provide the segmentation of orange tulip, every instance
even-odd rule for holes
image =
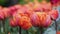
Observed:
[[[35,26],[47,27],[50,26],[51,22],[50,16],[48,15],[46,14],[48,13],[42,12],[37,12],[31,16],[32,24]]]
[[[19,19],[19,23],[18,23],[20,27],[26,30],[27,30],[32,27],[30,20],[30,18],[26,16],[22,16],[20,20]]]
[[[41,13],[37,12],[37,14],[38,14],[40,18],[38,19],[40,19],[40,23],[42,27],[46,27],[50,26],[51,22],[52,22],[50,16],[46,14],[48,13],[43,12],[39,12]]]

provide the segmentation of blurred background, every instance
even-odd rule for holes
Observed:
[[[19,34],[19,31],[18,33],[19,29],[20,28],[16,27],[14,28],[9,25],[9,19],[7,17],[4,22],[6,23],[2,23],[1,19],[0,22],[0,34]],[[7,7],[12,6],[17,4],[21,4],[22,5],[26,4],[30,2],[34,2],[34,0],[0,0],[0,6]],[[56,32],[54,22],[53,23],[47,30],[46,28],[44,34],[56,34]],[[57,7],[56,10],[58,10],[59,14],[59,18],[56,20],[58,24],[58,30],[60,30],[60,3]],[[28,31],[32,31],[28,33],[31,34],[33,34],[33,31],[38,30],[38,28],[35,29],[35,27],[33,27]],[[22,34],[26,34],[26,31],[22,29]],[[56,6],[53,5],[52,9],[55,9],[54,7]],[[39,0],[37,1],[42,2],[42,0]],[[50,0],[47,0],[45,1],[50,2]],[[38,31],[37,33],[39,34]],[[55,1],[56,0],[54,0],[54,1]]]

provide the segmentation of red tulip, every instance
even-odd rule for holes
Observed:
[[[8,8],[10,12],[9,12],[12,17],[12,15],[13,13],[17,11],[17,9],[13,6],[12,6]]]
[[[38,14],[34,13],[33,14],[32,13],[30,17],[31,19],[32,25],[35,26],[39,26],[40,24],[40,18]],[[40,13],[39,11],[38,13]]]
[[[12,6],[8,8],[12,11],[15,11],[17,9],[13,6]]]
[[[9,9],[4,7],[3,10],[2,10],[5,18],[10,16],[9,11]]]
[[[56,34],[60,34],[60,30],[59,32],[58,30]]]
[[[0,19],[4,19],[4,15],[2,10],[0,10]]]
[[[15,12],[13,15],[13,19],[18,25],[18,22],[21,17],[21,15]]]
[[[16,27],[17,25],[17,23],[12,19],[10,19],[10,26],[12,27]]]
[[[22,9],[25,15],[26,13],[29,17],[30,15],[31,14],[34,12],[33,9],[32,9],[27,5],[25,5],[25,7],[24,5]]]
[[[58,0],[50,0],[51,4],[55,4],[60,1]]]
[[[49,12],[49,14],[53,20],[56,20],[58,17],[58,11],[57,10],[53,10]]]
[[[23,7],[19,4],[15,5],[14,4],[15,9],[21,9]]]

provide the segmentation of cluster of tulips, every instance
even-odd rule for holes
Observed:
[[[32,8],[32,5],[30,8],[30,5],[25,5],[20,8],[15,12],[14,11],[13,17],[10,21],[10,25],[14,27],[18,26],[26,30],[27,30],[33,26],[38,27],[45,27],[45,28],[51,25],[52,21],[52,20],[56,20],[58,16],[58,11],[56,10],[51,10],[51,8],[47,8],[45,4],[45,8],[44,5],[42,8],[40,4],[40,6],[38,5],[36,6],[35,4]],[[21,6],[21,5],[20,4],[20,6]]]
[[[52,20],[56,20],[58,17],[58,11],[56,10],[52,10],[51,4],[50,3],[46,4],[42,3],[43,4],[37,3],[27,3],[29,4],[21,5],[20,4],[8,7],[0,7],[0,19],[4,19],[8,17],[12,17],[10,19],[10,26],[15,27],[19,26],[20,27],[26,30],[30,29],[32,26],[37,27],[42,27],[46,28],[50,26],[52,22]]]

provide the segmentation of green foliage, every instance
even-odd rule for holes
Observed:
[[[50,2],[50,0],[45,0],[48,2]]]
[[[37,0],[40,2],[42,2],[42,0]]]
[[[5,0],[0,0],[0,5],[4,5],[5,4]]]

